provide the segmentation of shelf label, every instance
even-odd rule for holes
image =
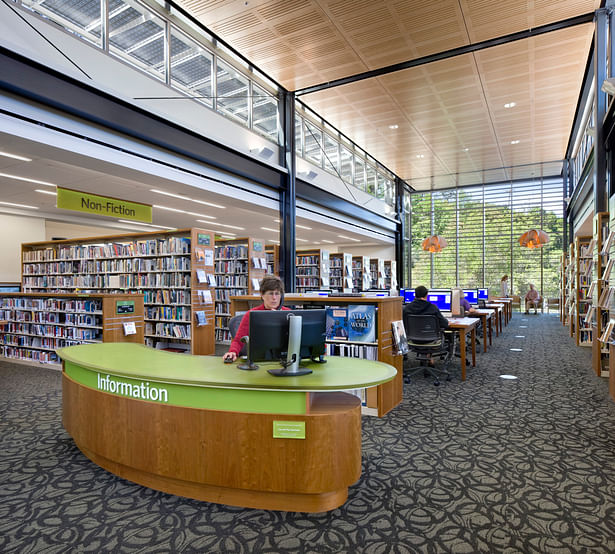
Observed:
[[[127,314],[134,313],[135,309],[135,301],[116,301],[116,314]]]
[[[57,208],[117,218],[152,223],[152,206],[150,205],[97,195],[74,190],[57,187],[57,197],[56,204]]]
[[[305,439],[305,421],[273,421],[273,438]]]

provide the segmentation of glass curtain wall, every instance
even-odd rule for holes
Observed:
[[[405,286],[414,287],[422,284],[431,287],[488,287],[498,292],[502,275],[509,275],[510,294],[524,295],[532,282],[544,297],[558,295],[559,259],[563,244],[563,198],[562,181],[560,177],[513,183],[506,183],[411,194],[405,204],[410,231],[406,241],[408,254],[405,269]],[[544,248],[531,250],[519,246],[518,238],[529,229],[543,229],[550,235],[550,241]],[[442,235],[449,244],[441,253],[433,254],[423,251],[420,245],[425,238],[434,234]]]

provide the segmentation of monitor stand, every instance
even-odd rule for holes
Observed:
[[[310,374],[312,370],[299,367],[301,341],[302,321],[302,317],[291,314],[289,316],[289,337],[287,355],[287,360],[282,362],[283,366],[281,369],[273,369],[268,371],[271,375],[283,377],[284,376],[298,376]]]

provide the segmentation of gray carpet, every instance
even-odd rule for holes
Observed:
[[[60,372],[5,363],[0,364],[0,553],[121,552],[337,553],[342,552],[391,553],[518,553],[615,552],[615,404],[608,398],[608,381],[592,375],[590,349],[576,348],[555,315],[516,315],[488,353],[479,355],[477,368],[469,368],[466,383],[459,380],[458,361],[453,364],[453,380],[436,387],[421,375],[405,386],[403,403],[383,419],[363,417],[363,473],[344,506],[325,514],[280,513],[215,505],[167,495],[124,481],[95,466],[81,454],[61,426]],[[502,380],[499,374],[514,374],[518,380]]]

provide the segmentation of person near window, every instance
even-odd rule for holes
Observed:
[[[500,287],[501,285],[501,296],[505,298],[506,297],[508,297],[508,284],[509,286],[508,279],[508,275],[504,275],[501,280]]]
[[[270,275],[266,275],[260,283],[259,288],[262,301],[262,304],[246,312],[241,320],[238,330],[230,345],[229,349],[223,356],[223,360],[232,362],[236,360],[242,348],[243,344],[240,339],[244,336],[249,335],[249,312],[255,310],[290,310],[282,305],[284,294],[284,286],[282,280],[276,276]]]
[[[538,314],[537,309],[541,303],[541,298],[539,293],[534,287],[534,286],[531,282],[529,285],[530,288],[525,296],[525,314],[529,314],[529,309],[532,308],[534,309],[534,314]]]

